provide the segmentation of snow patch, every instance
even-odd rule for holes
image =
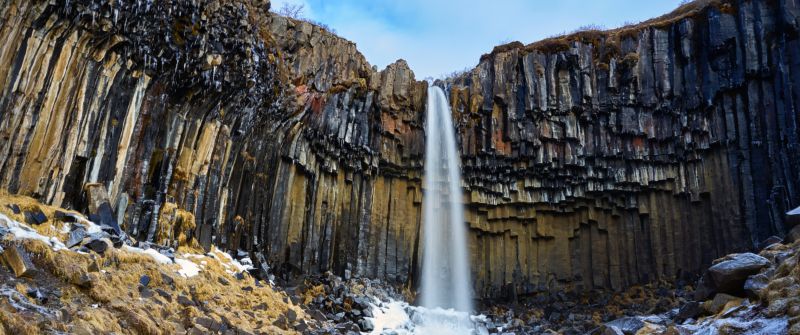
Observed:
[[[243,264],[236,260],[227,253],[222,251],[218,249],[213,245],[209,256],[219,261],[225,269],[227,273],[232,274],[243,272],[253,269],[252,263],[248,264]],[[249,261],[249,258],[246,259]]]
[[[0,225],[3,225],[8,228],[10,234],[14,235],[15,239],[20,239],[39,240],[50,246],[55,251],[64,250],[68,249],[61,241],[54,237],[50,237],[42,235],[27,225],[14,220],[3,214],[0,214]]]
[[[197,264],[187,259],[175,258],[175,263],[181,267],[177,272],[181,275],[186,278],[190,278],[198,275],[201,269]]]
[[[170,258],[162,254],[156,250],[151,248],[147,249],[143,249],[129,246],[125,244],[122,249],[129,252],[134,253],[140,254],[147,255],[153,258],[157,263],[164,264],[171,264],[174,262]]]

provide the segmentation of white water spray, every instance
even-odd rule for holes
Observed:
[[[444,92],[438,87],[433,86],[428,89],[426,139],[423,217],[424,234],[421,292],[421,306],[429,308],[453,309],[468,313],[473,312],[470,273],[468,260],[466,231],[463,210],[459,161],[450,109]]]

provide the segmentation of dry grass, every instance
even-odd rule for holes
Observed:
[[[38,270],[32,279],[18,279],[16,289],[24,296],[29,286],[61,291],[60,297],[46,306],[70,316],[66,322],[56,318],[18,313],[5,296],[0,296],[0,334],[36,334],[55,329],[70,333],[168,334],[172,334],[194,326],[194,317],[207,317],[221,323],[227,323],[245,331],[272,334],[295,333],[274,327],[271,323],[292,308],[301,317],[305,314],[299,307],[292,305],[284,293],[276,291],[268,285],[256,285],[255,279],[246,274],[241,281],[227,271],[234,269],[217,249],[211,251],[215,257],[183,257],[203,267],[197,276],[185,278],[177,274],[178,265],[157,263],[149,256],[112,248],[102,255],[77,253],[72,251],[53,251],[49,246],[38,240],[23,240],[16,242],[29,253]],[[37,206],[51,218],[57,208],[42,205],[29,198],[23,197],[0,196],[0,205],[15,203],[25,208]],[[180,231],[190,230],[194,219],[176,208],[172,208],[171,226]],[[139,280],[145,274],[151,279],[147,289],[153,294],[148,298],[140,293]],[[178,254],[189,252],[202,254],[203,252],[189,243],[178,248]],[[185,306],[178,302],[178,296],[187,297],[197,304]],[[0,279],[11,274],[0,267]],[[3,206],[0,212],[9,213],[8,207]],[[157,289],[169,297],[158,294]]]

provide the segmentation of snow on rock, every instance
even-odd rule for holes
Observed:
[[[171,264],[174,262],[170,258],[162,254],[156,250],[151,248],[145,249],[138,248],[129,246],[125,244],[122,249],[128,252],[140,254],[147,255],[153,258],[157,263],[164,264]]]
[[[213,245],[212,248],[208,255],[213,258],[220,262],[220,263],[225,269],[227,273],[232,274],[244,272],[253,269],[252,263],[248,264],[243,264],[236,260],[227,253],[220,250]]]
[[[5,226],[10,234],[14,235],[14,239],[22,239],[39,240],[52,247],[53,250],[58,251],[67,249],[65,245],[61,241],[54,237],[49,237],[41,234],[27,225],[14,220],[5,215],[0,213],[0,225]]]
[[[186,278],[190,278],[198,275],[201,269],[199,265],[187,259],[179,258],[175,258],[175,263],[180,266],[179,270],[177,272],[181,275]]]

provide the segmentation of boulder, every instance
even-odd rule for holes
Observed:
[[[108,249],[112,247],[112,243],[109,239],[105,238],[96,238],[98,239],[93,239],[86,243],[84,246],[89,249],[99,254],[104,254]]]
[[[615,327],[619,329],[622,333],[627,335],[634,334],[640,329],[645,326],[645,322],[636,317],[625,317],[619,319],[608,322],[605,325],[608,327]]]
[[[719,313],[730,303],[740,303],[742,299],[738,297],[723,293],[719,293],[711,300],[707,301],[703,303],[703,309],[710,314],[715,314]]]
[[[87,234],[86,229],[78,226],[73,227],[77,227],[71,231],[65,243],[66,248],[71,248],[81,243]]]
[[[771,236],[759,244],[759,249],[764,249],[775,244],[778,244],[783,242],[783,238],[776,236]]]
[[[35,273],[36,269],[27,252],[18,246],[14,245],[7,248],[2,254],[4,261],[12,270],[17,277],[30,277]]]
[[[24,212],[25,222],[30,225],[39,225],[48,221],[47,217],[38,207],[36,209]]]
[[[63,222],[74,223],[75,223],[79,222],[79,218],[77,215],[70,213],[65,212],[58,210],[56,210],[54,214],[54,218]]]
[[[768,286],[769,282],[769,278],[764,274],[757,274],[747,278],[743,288],[748,298],[753,299],[757,299],[761,296],[761,292]]]
[[[708,271],[713,280],[718,292],[734,294],[740,293],[746,280],[749,276],[757,273],[762,269],[770,264],[769,260],[761,256],[751,253],[743,253],[739,254],[734,254],[726,256],[723,260],[710,267]]]
[[[122,233],[118,223],[115,218],[105,186],[101,184],[92,183],[84,186],[87,198],[89,215],[89,220],[94,222],[104,228],[105,228],[118,235]]]
[[[698,281],[694,293],[694,300],[699,301],[703,301],[708,299],[712,297],[717,291],[714,281],[707,270]]]
[[[599,331],[599,334],[604,335],[624,335],[625,333],[619,328],[615,326],[612,326],[606,325],[602,327],[601,327]]]

